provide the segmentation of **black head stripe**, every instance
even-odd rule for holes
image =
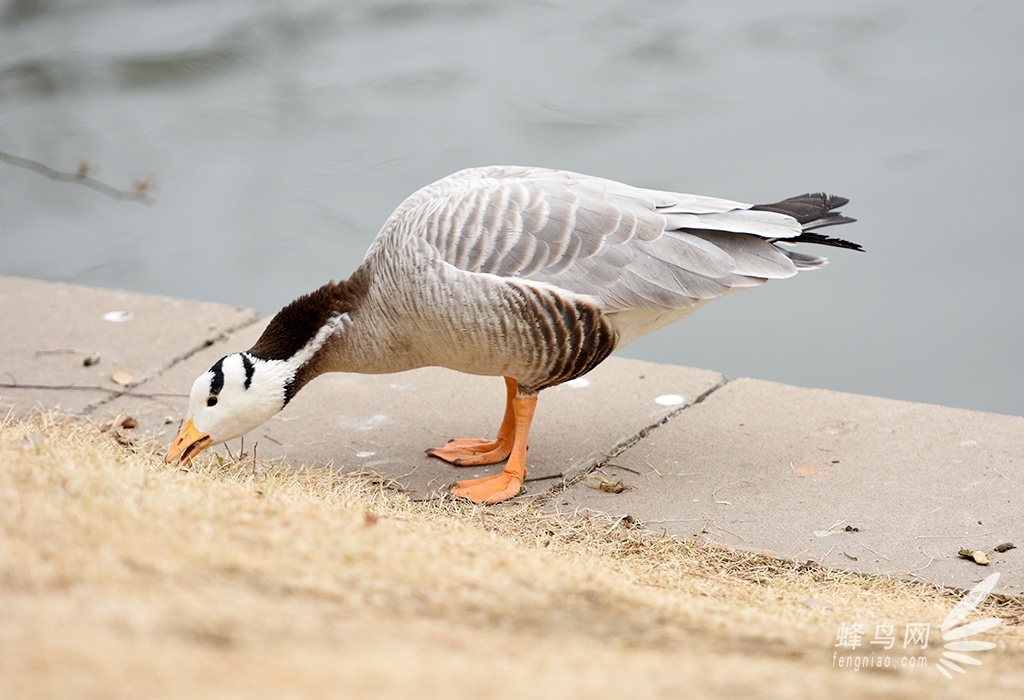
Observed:
[[[247,353],[240,353],[245,373],[244,389],[248,390],[252,382],[255,368]]]
[[[221,358],[211,367],[210,371],[213,375],[210,386],[210,391],[211,395],[218,395],[221,391],[223,389],[224,383],[223,363],[225,358]]]

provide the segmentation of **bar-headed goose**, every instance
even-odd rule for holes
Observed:
[[[804,242],[861,250],[857,244],[823,235],[816,229],[853,221],[834,210],[848,200],[823,194],[805,194],[768,205],[751,205],[716,198],[645,189],[573,172],[527,167],[486,167],[461,171],[425,187],[406,199],[385,223],[362,262],[348,280],[329,283],[287,305],[271,321],[252,349],[223,357],[194,382],[186,420],[166,458],[186,462],[208,446],[231,440],[262,424],[291,401],[302,387],[323,372],[389,373],[425,366],[441,366],[472,374],[504,376],[507,392],[506,410],[495,439],[457,439],[427,453],[460,467],[508,461],[500,474],[456,483],[450,492],[479,503],[496,503],[519,494],[526,472],[527,440],[539,391],[586,374],[619,347],[686,316],[705,303],[733,291],[822,266],[827,260],[790,250],[785,244]]]

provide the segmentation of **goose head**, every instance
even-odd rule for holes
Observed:
[[[351,347],[369,347],[367,356],[370,362],[379,357],[358,333],[345,333],[357,327],[350,322],[350,314],[365,295],[368,282],[368,268],[362,268],[347,281],[329,283],[289,304],[271,319],[258,340],[249,350],[226,355],[195,380],[190,393],[189,407],[183,425],[167,454],[168,463],[179,458],[185,464],[205,448],[239,437],[263,424],[281,410],[306,383],[325,371],[360,371],[367,362],[360,363],[352,353]],[[374,366],[368,371],[382,371]]]
[[[207,447],[225,442],[240,436],[261,425],[282,409],[286,403],[295,375],[294,367],[285,362],[261,359],[245,352],[226,355],[195,380],[190,393],[189,406],[185,421],[176,438],[170,447],[166,458],[169,463],[179,458],[184,465]]]

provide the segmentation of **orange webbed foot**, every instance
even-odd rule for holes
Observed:
[[[507,398],[505,413],[496,440],[465,439],[453,440],[443,447],[430,450],[426,454],[446,460],[457,466],[473,466],[493,463],[508,459],[501,474],[461,481],[451,487],[450,492],[453,496],[467,499],[479,504],[494,504],[515,497],[521,492],[526,474],[526,455],[529,432],[537,401],[536,393],[520,393],[516,381],[506,376]]]
[[[494,464],[507,459],[511,452],[515,438],[516,420],[514,405],[517,389],[516,381],[505,377],[507,393],[505,412],[496,438],[492,440],[485,439],[465,438],[452,440],[442,447],[427,450],[426,454],[446,461],[458,467]]]
[[[450,490],[453,496],[466,498],[476,503],[493,504],[515,497],[521,492],[526,475],[526,457],[529,432],[537,400],[536,394],[519,395],[510,393],[509,407],[503,427],[509,424],[514,427],[510,436],[508,431],[500,430],[498,442],[506,442],[509,448],[508,460],[501,474],[457,482]]]
[[[515,497],[522,491],[525,469],[520,473],[511,472],[507,469],[500,474],[462,481],[453,485],[450,490],[451,494],[456,497],[467,498],[475,503],[488,505],[498,503]]]
[[[450,441],[442,447],[427,450],[426,454],[446,461],[458,467],[475,466],[493,464],[503,461],[508,458],[512,448],[512,439],[504,439],[500,436],[496,440],[476,439],[457,439]]]

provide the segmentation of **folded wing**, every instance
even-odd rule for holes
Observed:
[[[779,243],[808,242],[860,249],[854,244],[815,233],[811,229],[852,221],[832,210],[847,200],[822,194],[807,194],[770,205],[753,206],[730,200],[638,188],[609,180],[563,171],[531,168],[493,167],[460,171],[415,193],[398,208],[385,227],[423,239],[444,261],[465,272],[513,277],[559,288],[598,300],[608,310],[646,309],[657,310],[686,309],[734,290],[794,275],[799,269],[822,266],[826,259],[785,250]]]

